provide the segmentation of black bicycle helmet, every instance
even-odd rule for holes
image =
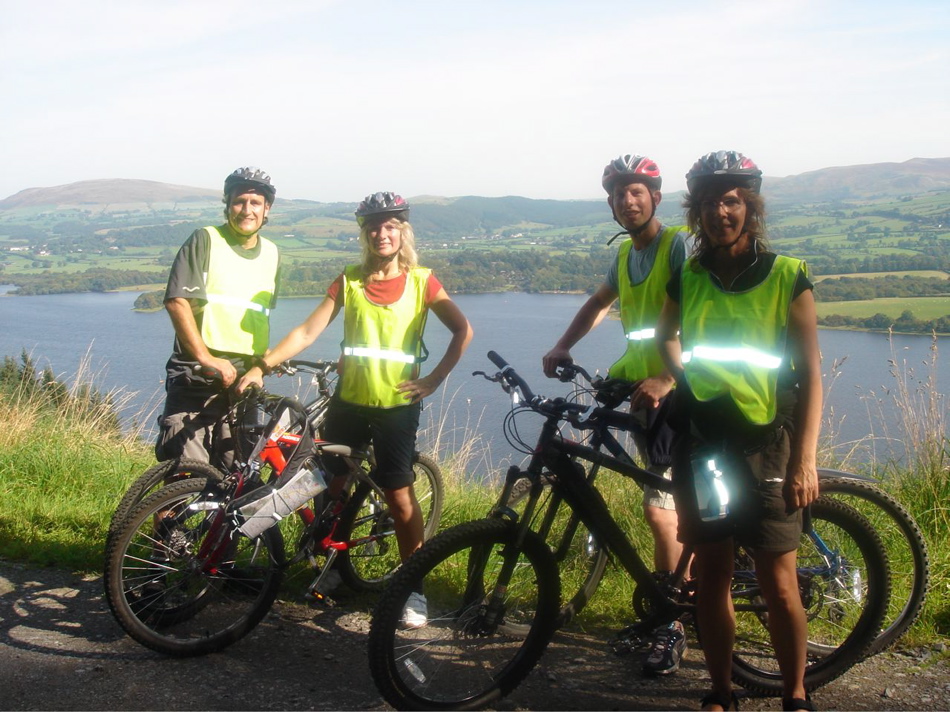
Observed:
[[[762,172],[751,159],[736,151],[719,151],[708,153],[697,160],[686,175],[688,193],[694,193],[697,188],[711,181],[718,181],[747,188],[756,193],[760,191],[762,180]]]
[[[410,207],[406,200],[393,192],[378,192],[366,196],[356,209],[355,213],[358,224],[361,228],[367,218],[376,215],[385,215],[394,216],[402,214],[408,214]]]
[[[605,167],[602,178],[602,185],[608,194],[612,193],[613,186],[618,179],[623,179],[627,182],[637,181],[642,182],[654,190],[660,190],[662,182],[659,166],[651,159],[641,155],[627,154],[614,159]]]
[[[240,167],[234,171],[226,178],[224,186],[224,203],[228,202],[234,189],[240,187],[252,187],[262,192],[270,205],[276,199],[276,188],[273,184],[269,175],[259,168],[253,167]]]

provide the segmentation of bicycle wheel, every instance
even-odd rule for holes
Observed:
[[[898,500],[873,483],[844,477],[819,479],[819,490],[823,498],[833,497],[856,509],[867,518],[884,543],[891,571],[892,595],[882,627],[868,654],[880,652],[899,639],[918,618],[925,603],[930,585],[930,561],[926,543],[919,527],[910,514]],[[836,471],[824,471],[832,475]]]
[[[486,519],[451,527],[426,544],[396,573],[374,610],[369,640],[368,654],[372,677],[384,698],[397,709],[472,709],[487,705],[512,691],[536,664],[554,633],[559,601],[557,568],[550,551],[541,539],[529,531],[521,548],[516,547],[516,525],[499,519]],[[408,595],[423,585],[428,607],[428,625],[410,630],[401,622]],[[495,586],[503,566],[512,571],[506,585]],[[528,635],[508,633],[509,624],[530,629]]]
[[[586,605],[597,589],[606,569],[608,558],[606,551],[599,545],[586,526],[570,508],[562,505],[562,499],[546,481],[538,503],[531,529],[538,532],[548,544],[558,565],[562,591],[574,594],[560,609],[556,624],[559,629],[568,624]],[[526,477],[516,481],[508,505],[514,509],[526,499],[530,491],[530,482]]]
[[[157,489],[167,483],[190,478],[199,478],[209,481],[220,481],[225,477],[225,473],[207,463],[195,460],[184,459],[180,460],[173,459],[158,463],[150,468],[133,482],[122,497],[110,521],[107,537],[111,538],[115,530],[122,524],[137,505]]]
[[[175,656],[192,656],[218,651],[242,638],[262,619],[274,601],[280,584],[283,561],[283,546],[277,526],[252,541],[231,528],[217,487],[208,488],[203,480],[189,479],[168,485],[144,500],[117,530],[108,547],[104,575],[106,599],[122,628],[136,641],[156,651]]]
[[[887,606],[890,585],[886,557],[880,540],[867,520],[857,511],[841,502],[819,498],[812,506],[812,534],[803,534],[797,561],[800,590],[808,621],[808,646],[805,679],[806,688],[812,690],[837,678],[862,658],[875,638]],[[738,568],[751,559],[749,552],[740,552],[733,584],[733,600],[736,611],[736,637],[733,658],[733,680],[749,690],[761,694],[781,694],[782,678],[776,662],[768,631],[768,615],[752,567]]]
[[[342,580],[354,591],[381,591],[390,576],[402,564],[389,510],[382,489],[365,482],[359,482],[341,516],[337,539],[351,543],[338,555],[337,564]],[[429,540],[438,527],[443,503],[443,483],[440,468],[431,458],[421,454],[416,456],[413,466],[415,474],[414,491],[423,513],[425,538]]]

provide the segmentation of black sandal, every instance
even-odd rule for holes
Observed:
[[[783,711],[793,712],[797,710],[802,710],[811,712],[815,712],[817,709],[811,699],[807,694],[804,699],[800,698],[783,698],[782,703],[782,707]]]
[[[716,704],[726,711],[733,711],[738,712],[739,708],[739,702],[734,692],[731,692],[728,699],[716,692],[711,692],[701,699],[700,704],[702,709],[710,704]]]

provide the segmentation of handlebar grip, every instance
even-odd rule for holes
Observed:
[[[508,363],[496,352],[492,350],[488,352],[487,357],[491,360],[494,365],[503,370],[509,367]]]
[[[198,375],[211,379],[221,381],[223,380],[223,376],[220,370],[213,367],[199,365],[196,370]]]

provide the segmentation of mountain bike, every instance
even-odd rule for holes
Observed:
[[[870,478],[838,470],[819,468],[819,492],[824,500],[835,499],[859,511],[870,523],[886,550],[891,577],[891,597],[882,626],[867,655],[876,654],[894,643],[919,617],[929,590],[930,573],[928,548],[919,526],[903,505]],[[561,609],[557,623],[563,626],[579,613],[596,590],[606,569],[607,558],[575,513],[565,513],[558,496],[547,488],[545,494],[547,499],[539,509],[545,518],[537,528],[549,543],[559,563],[566,602]],[[562,380],[574,380],[576,376],[583,377],[586,384],[577,387],[572,397],[590,396],[597,402],[612,408],[629,400],[634,384],[613,379],[592,378],[583,368],[574,365],[562,371]],[[614,457],[632,462],[625,449],[614,440],[603,440],[595,428],[588,443],[595,449],[606,447]],[[517,507],[530,490],[530,481],[525,478],[515,484],[508,506]],[[621,634],[616,642],[617,651],[630,647]],[[638,425],[619,423],[619,429],[636,429]],[[802,552],[810,550],[810,542],[803,540]],[[594,478],[598,469],[595,464],[588,472]]]
[[[181,477],[146,496],[114,529],[107,544],[104,577],[106,597],[114,616],[131,637],[154,650],[176,656],[198,655],[223,649],[250,632],[271,607],[286,569],[299,562],[307,562],[319,572],[307,592],[319,601],[322,584],[338,559],[340,575],[350,586],[378,589],[400,564],[393,526],[383,494],[362,464],[365,457],[337,444],[311,440],[306,410],[294,399],[249,391],[234,407],[254,410],[265,418],[241,418],[241,422],[256,421],[257,442],[241,464],[224,477]],[[279,525],[248,533],[247,505],[264,499],[302,469],[325,478],[322,458],[329,453],[346,458],[350,465],[344,488],[321,509],[305,506],[299,510],[301,525],[287,549]],[[279,457],[284,469],[275,469],[276,485],[265,479],[265,464]],[[294,445],[287,458],[280,444],[286,439]],[[425,523],[429,535],[438,524],[434,515]],[[441,508],[441,483],[433,493]],[[234,428],[239,437],[245,437],[244,426]],[[284,521],[295,520],[288,508]],[[295,455],[302,451],[308,454],[303,461]],[[320,567],[316,555],[327,557]]]
[[[132,483],[121,499],[110,522],[107,543],[136,506],[162,486],[180,480],[195,478],[208,481],[222,481],[228,474],[220,468],[196,460],[182,459],[161,462],[149,469]],[[328,554],[335,551],[328,563],[336,566],[343,581],[354,591],[371,592],[381,590],[386,578],[400,563],[395,547],[388,544],[379,547],[352,549],[335,549],[326,543],[317,553]],[[369,477],[357,477],[350,480],[353,491],[348,493],[348,504],[345,511],[337,512],[341,519],[339,535],[345,538],[358,538],[364,533],[379,528],[378,523],[389,516],[381,488],[373,484]],[[308,376],[315,391],[315,396],[303,405],[311,432],[318,434],[326,416],[333,390],[336,362],[290,360],[273,369],[278,376]],[[426,538],[430,538],[438,527],[443,504],[444,486],[440,467],[431,457],[417,452],[413,455],[414,490],[423,513]],[[299,444],[299,434],[287,429],[273,431],[274,436],[265,442],[258,455],[264,481],[278,477],[286,465],[288,456]],[[261,431],[263,416],[258,413],[258,403],[271,397],[265,394],[256,400],[236,399],[232,392],[224,391],[217,397],[230,398],[234,401],[228,411],[232,432]],[[316,436],[315,443],[322,453],[338,455],[345,458],[351,467],[359,467],[368,475],[375,465],[372,448],[362,451],[329,443]],[[281,523],[284,540],[295,542],[313,522],[315,513],[323,510],[322,497],[310,506],[300,509],[298,520],[288,519]],[[320,601],[328,601],[314,580],[307,589],[307,596]],[[294,552],[289,551],[286,558],[292,561]],[[250,418],[248,425],[240,421],[245,418]]]
[[[537,663],[562,619],[560,566],[543,526],[551,517],[541,501],[547,489],[560,500],[556,512],[573,513],[590,536],[576,539],[595,542],[598,549],[618,562],[637,585],[633,608],[640,620],[626,631],[628,638],[647,639],[655,628],[689,614],[695,617],[693,584],[687,577],[691,552],[686,551],[670,577],[656,577],[610,512],[589,471],[604,467],[661,491],[671,491],[672,484],[660,476],[561,434],[562,425],[596,432],[603,445],[616,439],[609,429],[626,429],[630,417],[609,407],[592,407],[561,398],[547,399],[534,395],[526,382],[497,353],[488,352],[499,373],[483,376],[502,385],[517,404],[505,422],[506,433],[533,453],[526,468],[510,467],[495,507],[487,518],[449,528],[428,542],[398,570],[374,609],[368,649],[372,678],[387,702],[400,709],[467,709],[485,706],[513,690]],[[811,550],[803,551],[799,561],[800,592],[811,622],[806,685],[811,690],[841,675],[863,656],[875,637],[887,605],[889,582],[886,554],[866,518],[844,503],[819,501],[812,507]],[[737,637],[733,663],[733,678],[748,689],[768,694],[781,693],[781,679],[768,641],[766,609],[751,567],[737,567],[733,593],[737,614]],[[410,593],[422,585],[428,600],[429,625],[410,630],[401,625],[401,611]],[[512,415],[533,412],[545,420],[535,446],[521,441]],[[526,477],[531,487],[520,513],[509,506],[514,485]]]

